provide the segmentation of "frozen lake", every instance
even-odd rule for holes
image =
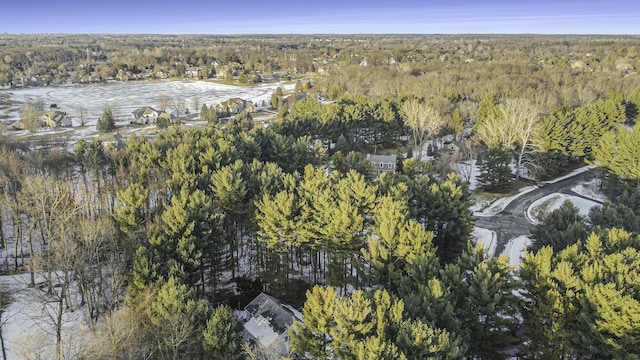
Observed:
[[[272,94],[279,85],[286,90],[294,88],[295,84],[270,83],[253,86],[235,86],[203,81],[175,81],[163,80],[161,81],[117,82],[102,84],[74,85],[55,87],[50,87],[15,89],[10,90],[13,99],[23,102],[30,98],[34,100],[40,99],[44,102],[46,110],[53,103],[58,105],[59,109],[74,117],[73,122],[75,126],[80,124],[80,120],[75,117],[75,108],[79,105],[86,107],[85,125],[95,125],[106,107],[110,106],[114,108],[119,121],[129,121],[133,110],[143,106],[149,106],[160,109],[158,98],[162,95],[171,100],[182,100],[191,112],[199,112],[200,108],[194,109],[192,101],[198,97],[200,106],[204,103],[208,105],[216,105],[230,98],[236,97],[251,101],[259,105],[264,101],[268,103]],[[19,119],[19,112],[17,107],[10,115],[8,121],[12,122]],[[169,106],[167,111],[172,112]]]

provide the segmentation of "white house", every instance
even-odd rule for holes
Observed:
[[[133,111],[132,114],[133,119],[132,123],[146,124],[156,122],[159,115],[160,115],[161,111],[156,110],[148,106],[144,106],[146,107],[139,108]]]

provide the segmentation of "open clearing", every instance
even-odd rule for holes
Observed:
[[[175,81],[163,80],[158,81],[118,82],[102,84],[72,85],[56,87],[49,87],[14,89],[10,91],[13,100],[23,102],[29,99],[37,100],[41,99],[47,108],[52,104],[57,104],[60,111],[64,111],[74,117],[73,122],[74,126],[80,125],[80,121],[74,114],[75,108],[79,105],[84,106],[87,111],[85,124],[89,126],[96,125],[99,117],[107,106],[113,106],[120,121],[128,122],[131,118],[132,111],[143,106],[159,107],[158,96],[163,95],[172,100],[182,100],[191,112],[199,112],[200,109],[194,109],[192,101],[198,97],[200,106],[204,103],[208,105],[216,105],[230,98],[236,97],[251,101],[260,106],[263,101],[268,103],[273,92],[279,86],[286,90],[292,89],[296,84],[271,83],[252,86],[235,86],[203,81]],[[19,119],[18,107],[15,106],[6,121],[11,123]],[[166,110],[171,112],[170,108]]]

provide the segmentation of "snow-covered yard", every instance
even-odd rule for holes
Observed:
[[[527,217],[535,224],[540,224],[546,216],[555,210],[561,207],[563,203],[567,200],[571,201],[579,210],[579,213],[584,216],[588,215],[590,209],[595,206],[599,206],[600,204],[594,201],[593,201],[578,197],[559,193],[555,193],[544,197],[534,202],[527,210]]]

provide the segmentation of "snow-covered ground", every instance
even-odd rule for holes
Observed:
[[[555,183],[573,176],[596,168],[592,165],[587,165],[589,166],[583,166],[574,170],[568,174],[565,175],[551,180],[545,181],[542,182],[546,184]]]
[[[477,178],[480,172],[475,160],[474,160],[453,164],[453,170],[461,177],[463,181],[467,181],[469,185],[469,190],[473,191],[477,189],[478,185]]]
[[[595,206],[599,206],[600,204],[596,202],[578,197],[559,193],[555,193],[544,197],[534,202],[527,210],[527,217],[535,224],[540,224],[546,216],[556,209],[560,208],[565,201],[569,200],[579,209],[579,213],[584,216],[588,215],[590,209]]]
[[[573,187],[571,190],[578,194],[585,197],[599,201],[604,202],[608,198],[601,192],[600,185],[600,180],[596,178],[579,184]]]
[[[494,231],[478,227],[474,227],[471,236],[476,246],[481,244],[484,250],[487,255],[487,257],[492,258],[495,254],[497,243],[497,236]]]
[[[517,194],[507,197],[499,198],[494,201],[489,203],[485,203],[481,201],[477,201],[475,205],[471,209],[475,216],[483,216],[487,217],[490,216],[494,216],[503,211],[512,201],[521,196],[538,188],[537,186],[528,186],[520,189]]]
[[[95,125],[99,117],[107,106],[114,106],[117,117],[121,120],[130,120],[132,111],[143,106],[159,107],[158,96],[163,95],[172,100],[182,100],[191,112],[199,112],[201,109],[194,109],[193,100],[199,98],[199,104],[216,105],[230,98],[236,97],[251,101],[259,105],[263,102],[269,103],[272,92],[279,86],[286,90],[294,89],[295,84],[272,83],[254,86],[235,86],[203,81],[175,81],[163,80],[161,81],[146,81],[118,82],[103,84],[71,85],[65,86],[15,89],[11,91],[13,99],[20,101],[41,99],[47,108],[50,104],[57,104],[60,111],[64,111],[73,116],[74,127],[79,125],[79,120],[74,114],[76,108],[79,104],[86,108],[86,125]],[[20,118],[17,110],[10,114],[9,121],[15,121]]]
[[[509,259],[510,265],[514,266],[516,269],[520,269],[520,262],[524,254],[525,249],[531,244],[531,240],[527,235],[523,235],[510,240],[508,243],[507,243],[503,252]]]
[[[29,287],[29,273],[24,274],[0,276],[0,286],[10,291],[13,297],[12,302],[6,309],[2,317],[2,330],[7,352],[7,359],[55,359],[55,342],[56,336],[53,320],[56,316],[55,307],[58,303],[46,303],[47,296],[44,290]],[[85,315],[83,308],[77,308],[72,312],[64,311],[63,316],[63,322],[62,339],[64,358],[73,358],[68,356],[77,353],[80,347],[86,346],[90,332],[84,321]]]

